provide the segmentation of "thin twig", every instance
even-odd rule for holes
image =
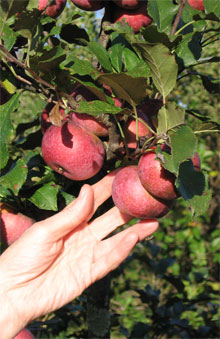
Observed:
[[[37,75],[34,71],[24,64],[14,57],[11,53],[7,51],[4,46],[0,44],[0,49],[4,54],[6,58],[9,62],[17,64],[19,66],[27,71],[32,75],[35,80],[49,88],[55,91],[56,89],[55,87]]]
[[[186,2],[186,0],[180,0],[180,7],[174,22],[172,28],[170,35],[172,35],[170,36],[174,35],[175,32],[179,23],[182,13],[183,10]]]

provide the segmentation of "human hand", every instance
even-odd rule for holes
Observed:
[[[131,217],[122,213],[115,207],[111,208],[108,212],[90,222],[91,217],[99,206],[111,195],[111,188],[114,175],[110,174],[94,185],[84,185],[78,198],[68,205],[64,210],[49,218],[36,223],[24,232],[19,239],[10,246],[0,257],[0,289],[5,310],[7,327],[4,338],[11,338],[31,321],[36,318],[60,308],[78,296],[90,285],[103,277],[118,266],[128,255],[137,242],[152,234],[158,228],[157,220],[145,220],[107,239],[104,239],[119,226],[129,221]]]

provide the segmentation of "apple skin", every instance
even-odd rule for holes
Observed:
[[[12,339],[34,339],[34,337],[32,333],[27,329],[26,328],[22,330]]]
[[[200,171],[201,167],[201,163],[200,158],[198,153],[196,152],[191,160],[192,160],[194,167],[194,168],[196,171]]]
[[[74,5],[83,10],[90,11],[96,11],[102,9],[104,6],[104,1],[94,0],[70,0],[72,1]]]
[[[135,148],[137,147],[136,136],[136,119],[132,117],[129,117],[125,124],[124,128],[123,128],[127,144],[129,148]],[[142,137],[150,138],[152,135],[151,131],[150,130],[147,126],[145,126],[143,122],[148,123],[146,124],[150,125],[150,122],[147,116],[148,115],[143,114],[143,112],[137,109],[137,114],[140,119],[138,122],[138,134],[139,138]]]
[[[176,190],[175,185],[176,176],[172,173],[164,169],[159,160],[155,160],[156,154],[153,150],[152,152],[145,153],[141,156],[138,165],[138,175],[141,182],[143,186],[149,193],[158,198],[167,200],[171,200],[176,199],[179,195],[178,191]]]
[[[137,106],[137,109],[141,117],[147,116],[151,123],[153,128],[156,130],[158,124],[157,115],[158,117],[158,112],[161,108],[163,106],[163,102],[161,100],[155,99],[148,99],[146,100]]]
[[[68,120],[63,122],[63,125],[60,127],[53,125],[48,128],[45,133],[42,140],[42,155],[46,163],[54,170],[72,180],[76,180],[77,181],[89,179],[99,172],[103,165],[105,154],[103,145],[100,139],[86,129],[79,126]]]
[[[122,8],[129,9],[135,9],[139,7],[140,3],[140,1],[138,0],[113,0],[116,5]]]
[[[81,113],[71,112],[70,115],[71,120],[78,125],[88,129],[89,131],[93,133],[97,136],[101,136],[102,137],[108,136],[108,129],[104,124],[100,122],[93,116],[85,113]],[[81,86],[79,86],[71,95],[73,96],[76,101],[79,101],[76,99],[80,97],[78,96],[82,96],[84,100],[88,102],[99,99],[94,95],[94,94],[85,87]]]
[[[52,124],[49,116],[50,112],[54,106],[53,102],[46,105],[46,106],[43,110],[43,111],[41,115],[41,129],[43,135],[45,132]],[[65,110],[62,108],[59,109],[60,114],[64,119],[65,117]]]
[[[43,11],[46,7],[45,14],[53,18],[56,18],[61,14],[64,9],[66,5],[66,1],[68,0],[54,0],[55,2],[55,4],[53,5],[51,5],[46,8],[47,4],[49,0],[39,0],[38,5],[38,10]]]
[[[108,136],[108,128],[102,123],[97,121],[96,118],[88,114],[84,113],[78,113],[74,112],[69,116],[71,116],[71,120],[76,124],[78,124],[78,125],[88,129],[91,132],[97,136],[103,137]]]
[[[132,27],[135,33],[138,33],[142,27],[145,27],[149,25],[152,21],[152,19],[148,16],[147,11],[147,5],[145,1],[144,3],[140,5],[140,7],[135,10],[128,10],[117,7],[113,13],[113,22],[115,23],[119,22],[123,22],[123,19]]]
[[[171,200],[175,199],[180,196],[175,186],[176,176],[172,173],[163,168],[163,167],[159,160],[155,159],[156,155],[154,151],[148,152],[142,155],[139,161],[138,166],[138,175],[141,182],[143,186],[149,193],[158,198],[167,200]],[[195,171],[200,171],[200,159],[198,153],[195,153],[194,157],[191,159],[193,163]],[[161,147],[165,150],[165,147]]]
[[[0,206],[0,238],[3,243],[7,245],[10,245],[19,238],[24,231],[35,223],[35,220],[31,218],[20,213],[16,213],[11,206],[7,205],[8,204],[1,203]]]
[[[129,214],[129,215],[143,219],[152,218],[158,218],[163,216],[168,213],[172,205],[172,201],[165,201],[154,198],[149,192],[145,190],[140,181],[138,175],[138,166],[128,166],[120,170],[116,175],[113,182],[112,187],[112,198],[114,203],[122,213]]]
[[[189,5],[194,9],[202,11],[206,10],[205,9],[203,2],[203,0],[188,0]]]

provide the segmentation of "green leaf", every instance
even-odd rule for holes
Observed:
[[[4,1],[0,1],[1,16],[4,18],[4,16],[7,16],[7,18],[8,18],[16,14],[17,13],[21,13],[26,7],[28,3],[28,0],[22,0],[16,1],[18,0],[2,0]],[[4,15],[3,14],[4,12]]]
[[[213,94],[219,94],[220,86],[220,82],[216,81],[212,81],[209,76],[203,75],[200,74],[204,88],[210,93]]]
[[[90,42],[88,45],[88,49],[95,55],[99,62],[106,71],[111,72],[112,70],[112,68],[110,60],[108,53],[104,47],[97,42]]]
[[[183,108],[179,107],[173,102],[170,102],[164,106],[159,110],[158,115],[158,121],[157,134],[159,135],[165,133],[170,130],[178,126],[183,124],[185,120],[185,111]]]
[[[19,99],[20,93],[19,93],[15,95],[8,101],[8,102],[3,105],[0,105],[0,160],[1,158],[0,164],[0,168],[4,168],[7,163],[9,156],[7,148],[7,143],[8,143],[13,132],[13,126],[11,122],[11,118],[10,117],[11,113],[17,109],[19,104]]]
[[[100,74],[93,66],[90,62],[86,60],[82,60],[78,58],[71,54],[67,56],[67,57],[60,65],[61,69],[66,69],[70,70],[70,73],[74,74],[76,73],[82,76],[88,75],[92,77],[90,78],[96,79]]]
[[[111,62],[112,65],[117,72],[121,72],[122,70],[122,54],[124,47],[122,44],[114,44],[114,45],[110,47],[108,51]]]
[[[79,105],[75,111],[79,113],[85,113],[93,115],[108,114],[108,113],[112,114],[116,114],[120,112],[122,109],[119,107],[114,106],[102,101],[94,100],[95,101],[86,102],[82,101]]]
[[[139,57],[130,49],[126,47],[123,50],[122,54],[124,63],[125,64],[125,68],[128,72],[129,71],[135,67],[137,66],[140,61]]]
[[[6,187],[12,191],[16,195],[18,195],[19,191],[23,185],[27,177],[28,170],[27,166],[23,160],[21,159],[19,159],[16,163],[15,167],[12,169],[6,174],[0,178],[0,185]]]
[[[102,75],[98,78],[98,82],[105,84],[110,86],[114,92],[115,96],[126,101],[132,105],[135,103],[135,104],[139,104],[146,96],[147,83],[146,78],[142,77],[135,78],[131,76],[124,73],[120,73],[116,74],[106,74]]]
[[[19,32],[19,34],[26,38],[31,39],[34,34],[36,28],[41,14],[39,10],[37,9],[35,9],[31,11],[26,11],[22,12],[18,11],[19,13],[20,14],[16,16],[16,18],[14,26],[15,31]]]
[[[165,152],[163,152],[163,154],[165,158],[165,162],[162,164],[164,168],[173,173],[178,174],[180,164],[184,161],[188,159],[191,159],[195,153],[197,148],[197,139],[195,135],[190,127],[184,125],[177,129],[177,131],[173,132],[170,136],[171,155]]]
[[[17,36],[17,35],[11,27],[6,23],[4,21],[2,17],[0,17],[0,26],[1,38],[4,42],[4,47],[9,51],[10,51],[14,44],[16,40]]]
[[[2,87],[10,94],[14,94],[16,91],[16,80],[15,78],[10,71],[1,70],[0,75],[0,82]]]
[[[170,33],[172,26],[173,21],[179,7],[172,2],[174,1],[166,0],[149,0],[147,10],[148,8],[148,13],[151,18],[153,19],[153,21],[157,26],[160,31]]]
[[[176,53],[180,61],[178,59],[178,63],[181,64],[182,68],[187,67],[196,63],[197,60],[201,57],[202,49],[201,45],[202,33],[198,32],[191,32],[193,33],[186,34],[179,45],[176,50]]]
[[[151,76],[151,72],[149,67],[147,63],[143,60],[139,60],[139,63],[134,66],[136,67],[131,68],[126,74],[136,78],[141,77],[145,77],[147,78]]]
[[[151,43],[161,43],[170,49],[174,48],[175,47],[179,44],[182,39],[182,36],[172,37],[174,36],[171,37],[167,34],[163,32],[159,32],[157,26],[151,25],[149,26],[147,26],[142,32],[144,38],[146,42]]]
[[[70,204],[72,201],[76,199],[74,196],[66,192],[61,192],[61,194],[65,200],[66,205]]]
[[[175,60],[175,56],[170,54],[169,49],[160,43],[155,45],[146,43],[135,43],[134,45],[142,54],[143,58],[148,64],[151,70],[154,84],[158,91],[162,94],[163,98],[165,98],[172,91],[176,84],[177,74],[178,68]]]
[[[90,39],[89,40],[89,36],[87,33],[83,28],[79,28],[77,25],[67,24],[68,25],[63,24],[61,30],[60,36],[61,38],[69,43],[75,43],[81,45],[86,46]]]
[[[202,172],[193,170],[195,169],[191,160],[189,160],[180,164],[179,170],[179,174],[177,180],[177,187],[179,191],[183,197],[188,203],[191,208],[193,215],[197,216],[203,214],[208,209],[211,198],[211,191],[207,187],[207,180]]]
[[[204,0],[205,13],[214,13],[219,19],[220,11],[220,4],[219,0],[211,0],[213,1],[208,0]]]
[[[42,209],[56,211],[58,210],[57,203],[57,196],[59,189],[53,182],[50,182],[41,187],[37,190],[35,192],[28,200],[30,201],[39,208]]]
[[[39,70],[46,72],[48,72],[53,69],[57,68],[60,64],[65,58],[66,53],[64,49],[60,46],[56,47],[54,47],[48,51],[45,52],[41,55],[36,55],[30,58],[30,67],[35,71],[39,73]]]

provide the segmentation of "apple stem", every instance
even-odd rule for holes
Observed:
[[[189,22],[183,26],[177,31],[176,30],[175,35],[177,35],[183,30],[187,27],[195,22],[194,20],[193,20]]]
[[[126,139],[124,133],[124,132],[120,124],[120,123],[115,115],[113,115],[114,118],[119,129],[123,142],[124,146],[125,146],[126,156],[129,157],[129,152]]]

